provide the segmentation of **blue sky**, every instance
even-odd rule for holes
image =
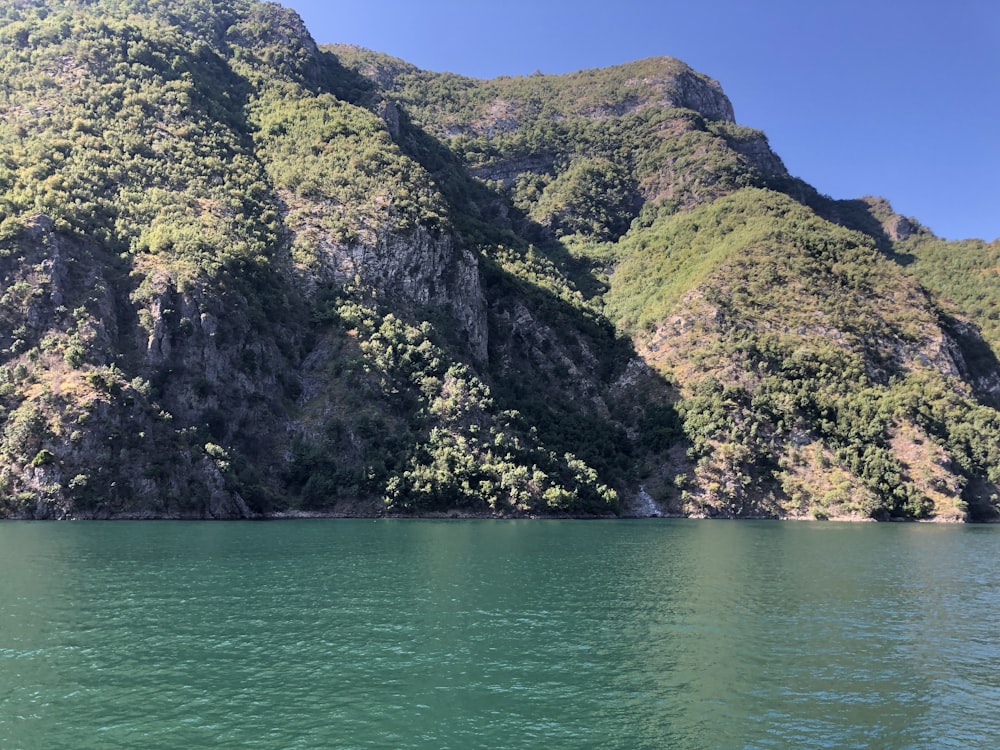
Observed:
[[[1000,0],[912,0],[906,4],[897,0],[603,0],[509,0],[488,2],[371,0],[283,0],[299,12],[317,42],[347,42],[391,54],[426,69],[479,77],[568,72],[662,55],[674,56],[718,80],[731,100],[739,123],[763,130],[790,171],[836,199],[878,194],[889,199],[899,213],[914,217],[946,239],[1000,238]]]

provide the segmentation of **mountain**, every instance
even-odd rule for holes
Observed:
[[[761,132],[740,126],[719,84],[669,57],[565,75],[480,80],[429,72],[383,54],[346,46],[317,47],[295,13],[272,3],[177,0],[37,0],[0,4],[0,516],[41,518],[183,517],[228,518],[311,512],[355,514],[597,515],[664,514],[749,517],[995,518],[1000,490],[1000,379],[996,243],[946,243],[878,198],[836,202],[790,175]]]

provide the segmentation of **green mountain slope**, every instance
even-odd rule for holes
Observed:
[[[395,58],[351,47],[317,48],[295,14],[272,3],[125,0],[57,3],[38,1],[0,6],[0,411],[0,515],[36,517],[237,517],[280,512],[538,514],[600,515],[659,512],[702,515],[985,518],[995,515],[1000,447],[990,246],[967,242],[960,253],[925,232],[909,233],[883,203],[831,201],[789,175],[760,132],[739,126],[719,85],[669,57],[576,74],[481,81],[420,70]]]
[[[740,191],[690,213],[661,219],[629,239],[607,297],[609,314],[640,343],[645,359],[681,382],[685,433],[693,443],[694,469],[686,500],[714,513],[722,510],[739,514],[763,506],[777,513],[807,511],[817,515],[962,516],[969,501],[984,509],[989,500],[964,491],[969,476],[995,476],[999,433],[995,410],[976,402],[960,347],[943,329],[943,314],[913,280],[880,254],[872,238],[828,223],[783,194],[751,189]],[[977,437],[970,439],[969,421],[976,423]]]

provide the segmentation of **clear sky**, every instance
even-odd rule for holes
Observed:
[[[1000,236],[1000,0],[594,0],[419,0],[282,0],[301,14],[316,41],[352,43],[402,58],[422,68],[483,78],[534,73],[562,73],[663,55],[676,57],[718,80],[733,103],[738,123],[763,130],[790,171],[836,199],[881,194],[901,213],[913,217],[947,239]]]

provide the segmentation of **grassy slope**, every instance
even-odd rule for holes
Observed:
[[[955,351],[940,327],[940,314],[913,280],[881,255],[872,238],[828,223],[783,194],[746,189],[687,214],[664,218],[622,242],[622,258],[607,298],[609,316],[635,335],[647,359],[680,383],[685,430],[697,462],[685,500],[706,507],[706,511],[960,517],[972,504],[976,512],[989,512],[990,499],[973,477],[996,476],[997,412],[977,402],[955,365]],[[965,436],[969,419],[977,422],[983,445]]]

